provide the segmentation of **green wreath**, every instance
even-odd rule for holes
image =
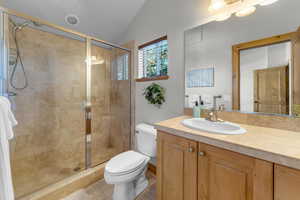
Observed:
[[[153,83],[151,85],[146,88],[145,89],[143,95],[144,95],[146,100],[147,100],[149,104],[152,104],[158,107],[160,107],[165,101],[165,88],[161,87],[159,84]]]

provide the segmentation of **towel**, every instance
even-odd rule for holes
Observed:
[[[3,118],[4,122],[4,126],[6,134],[8,140],[11,140],[14,136],[12,127],[17,125],[17,122],[10,108],[11,108],[11,106],[10,102],[6,97],[0,96],[0,106],[3,106],[3,108],[0,108],[0,114],[1,116],[1,111],[4,116]]]
[[[10,162],[9,147],[9,140],[13,138],[14,137],[13,130],[13,126],[17,125],[17,122],[10,108],[10,103],[8,99],[4,97],[0,96],[0,200],[14,200],[14,194],[12,181],[11,170]]]

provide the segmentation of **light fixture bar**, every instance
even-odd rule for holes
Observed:
[[[252,7],[247,7],[240,10],[241,11],[236,12],[236,16],[239,17],[243,17],[248,16],[252,14],[256,11],[256,7],[254,6],[250,6]]]
[[[265,0],[260,3],[259,4],[259,5],[264,6],[266,6],[274,3],[278,1],[279,0]]]

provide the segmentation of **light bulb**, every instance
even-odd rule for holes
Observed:
[[[236,11],[236,16],[239,17],[244,17],[252,14],[256,11],[256,7],[252,6],[251,7],[247,7],[237,12]]]
[[[224,13],[216,16],[216,21],[224,21],[230,18],[231,16],[232,15],[228,13]]]
[[[266,6],[274,3],[278,1],[279,0],[266,0],[262,1],[259,5],[264,6]]]
[[[209,6],[208,10],[211,11],[215,11],[220,9],[224,7],[226,4],[224,0],[211,0],[210,6]]]

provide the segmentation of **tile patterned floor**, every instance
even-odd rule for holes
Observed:
[[[113,186],[111,185],[106,184],[104,180],[100,180],[94,184],[84,189],[82,189],[74,193],[63,199],[61,200],[112,200],[112,198]],[[156,181],[155,176],[149,173],[147,176],[149,179],[149,185],[147,189],[140,195],[137,198],[137,200],[155,200],[156,190]]]

